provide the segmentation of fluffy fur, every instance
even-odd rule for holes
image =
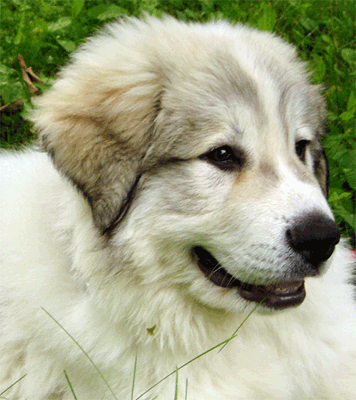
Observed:
[[[169,373],[192,358],[230,337],[257,303],[242,298],[236,288],[217,286],[203,274],[192,256],[193,246],[205,246],[232,276],[252,284],[265,285],[305,278],[306,298],[302,304],[279,311],[262,306],[252,314],[233,340],[219,353],[216,349],[178,371],[178,399],[184,399],[187,385],[189,400],[354,400],[356,391],[356,313],[349,281],[351,266],[348,249],[340,243],[330,258],[315,270],[288,246],[286,234],[291,225],[314,213],[333,219],[325,197],[327,193],[327,167],[318,138],[324,120],[324,103],[318,88],[310,85],[303,64],[297,61],[294,48],[277,37],[239,25],[232,26],[227,23],[187,24],[168,18],[161,20],[149,18],[145,21],[133,19],[113,24],[83,45],[49,91],[39,98],[32,119],[40,134],[40,144],[45,151],[30,150],[1,154],[0,263],[0,393],[22,378],[2,395],[12,400],[73,400],[66,373],[79,400],[130,399],[136,354],[137,362],[134,399]],[[140,398],[171,400],[175,392],[175,373]],[[211,150],[228,145],[237,155],[227,168],[211,159]],[[79,347],[48,313],[82,346],[110,385],[111,391]],[[296,153],[296,142],[307,147]]]

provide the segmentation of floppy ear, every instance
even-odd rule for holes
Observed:
[[[323,86],[319,85],[314,85],[309,87],[311,97],[310,98],[312,105],[311,109],[313,110],[309,116],[311,124],[315,123],[315,132],[317,132],[317,139],[312,149],[313,165],[314,173],[324,194],[325,198],[328,198],[329,192],[329,172],[328,161],[320,139],[325,127],[326,113],[326,102],[322,94]]]
[[[314,151],[314,172],[322,189],[323,193],[326,198],[328,198],[329,192],[329,172],[328,161],[324,150],[321,144],[320,143],[320,147]]]
[[[95,224],[104,233],[110,229],[125,209],[127,201],[137,181],[140,165],[150,143],[155,118],[158,112],[160,87],[155,74],[136,71],[134,76],[111,70],[109,74],[104,68],[85,66],[75,63],[63,70],[61,77],[50,90],[36,101],[37,109],[31,118],[40,134],[39,138],[42,146],[50,155],[56,168],[68,178],[86,197],[91,207]]]

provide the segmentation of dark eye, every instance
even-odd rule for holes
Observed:
[[[295,150],[297,155],[302,162],[305,162],[305,158],[306,150],[308,146],[310,143],[310,141],[306,140],[299,140],[295,145]]]
[[[243,159],[242,153],[237,155],[238,152],[233,150],[230,146],[222,146],[211,151],[204,156],[204,157],[217,166],[222,169],[234,169],[241,166]]]
[[[213,150],[213,151],[207,154],[207,156],[211,161],[220,162],[218,163],[223,162],[233,161],[234,157],[235,157],[233,151],[230,147],[226,146],[224,146]]]

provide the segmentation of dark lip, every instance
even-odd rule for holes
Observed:
[[[206,250],[200,246],[195,246],[192,250],[193,258],[196,263],[208,280],[218,286],[228,288],[236,288],[240,296],[246,300],[254,302],[261,302],[265,306],[272,309],[282,309],[299,305],[304,301],[306,294],[305,287],[303,279],[289,282],[278,282],[272,285],[257,285],[250,283],[241,281],[229,274],[215,258]]]

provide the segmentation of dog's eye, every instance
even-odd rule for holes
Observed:
[[[231,148],[227,146],[223,146],[214,150],[207,154],[207,157],[211,160],[217,162],[224,162],[233,161],[235,156]]]
[[[305,162],[305,156],[306,150],[308,146],[310,143],[310,141],[306,140],[299,140],[295,145],[295,150],[297,155],[302,162]]]
[[[233,169],[242,164],[243,156],[237,156],[235,151],[231,147],[227,146],[222,146],[211,151],[203,157],[207,159],[214,164],[223,169]]]

